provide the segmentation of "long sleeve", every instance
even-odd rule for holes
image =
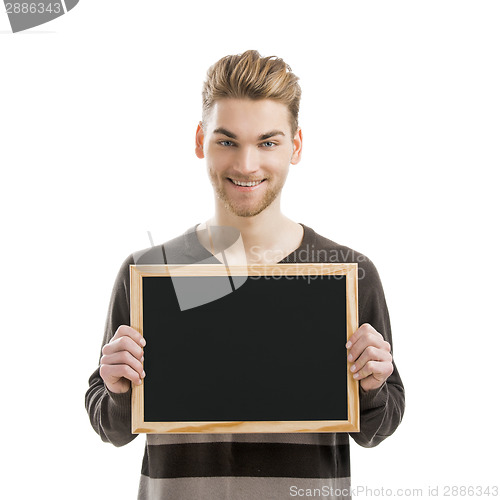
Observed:
[[[89,387],[85,396],[85,405],[93,428],[105,442],[109,442],[116,446],[122,446],[133,440],[137,435],[131,433],[131,389],[125,394],[114,394],[108,390],[99,374],[99,367],[89,377]],[[131,254],[123,263],[116,278],[113,288],[107,314],[104,336],[101,348],[109,342],[120,325],[130,325],[130,317],[129,306],[130,302],[129,265],[135,263]]]
[[[396,366],[393,360],[394,372],[380,388],[366,392],[360,387],[360,422],[361,432],[349,434],[357,443],[365,447],[372,447],[377,445],[396,430],[402,420],[405,404],[405,396],[403,384]],[[393,347],[390,320],[384,293],[378,272],[372,262],[368,259],[359,266],[358,284],[359,288],[359,324],[368,323],[374,327]]]

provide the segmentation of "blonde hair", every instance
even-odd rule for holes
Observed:
[[[202,126],[205,127],[207,117],[216,100],[226,98],[273,99],[287,106],[290,113],[290,123],[293,137],[298,129],[298,117],[301,94],[301,89],[298,83],[299,78],[292,72],[290,67],[282,59],[275,56],[263,57],[255,50],[248,50],[241,54],[224,56],[207,70],[207,78],[203,85],[202,94],[203,107],[202,112]]]

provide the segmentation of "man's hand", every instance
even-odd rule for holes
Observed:
[[[113,337],[108,344],[103,347],[100,365],[100,375],[108,389],[114,393],[124,393],[129,390],[131,382],[139,386],[145,376],[142,363],[144,359],[143,354],[143,348],[146,342],[140,333],[129,326],[121,325],[117,329]]]
[[[391,346],[369,323],[364,323],[354,333],[346,344],[346,348],[350,351],[348,357],[348,361],[353,362],[351,369],[354,378],[360,381],[362,389],[367,391],[381,387],[393,371],[393,367],[391,351]]]

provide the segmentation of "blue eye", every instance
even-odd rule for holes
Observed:
[[[267,141],[261,144],[267,148],[272,148],[270,147],[277,145],[273,142],[271,141]]]
[[[232,145],[234,145],[235,144],[231,141],[227,140],[221,140],[223,141],[219,141],[219,144],[225,147]]]

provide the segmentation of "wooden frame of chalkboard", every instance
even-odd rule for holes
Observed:
[[[359,384],[351,375],[345,344],[358,327],[357,263],[291,263],[227,267],[221,264],[165,265],[131,265],[131,326],[145,336],[144,360],[145,378],[140,385],[132,384],[132,433],[224,433],[359,432]]]

